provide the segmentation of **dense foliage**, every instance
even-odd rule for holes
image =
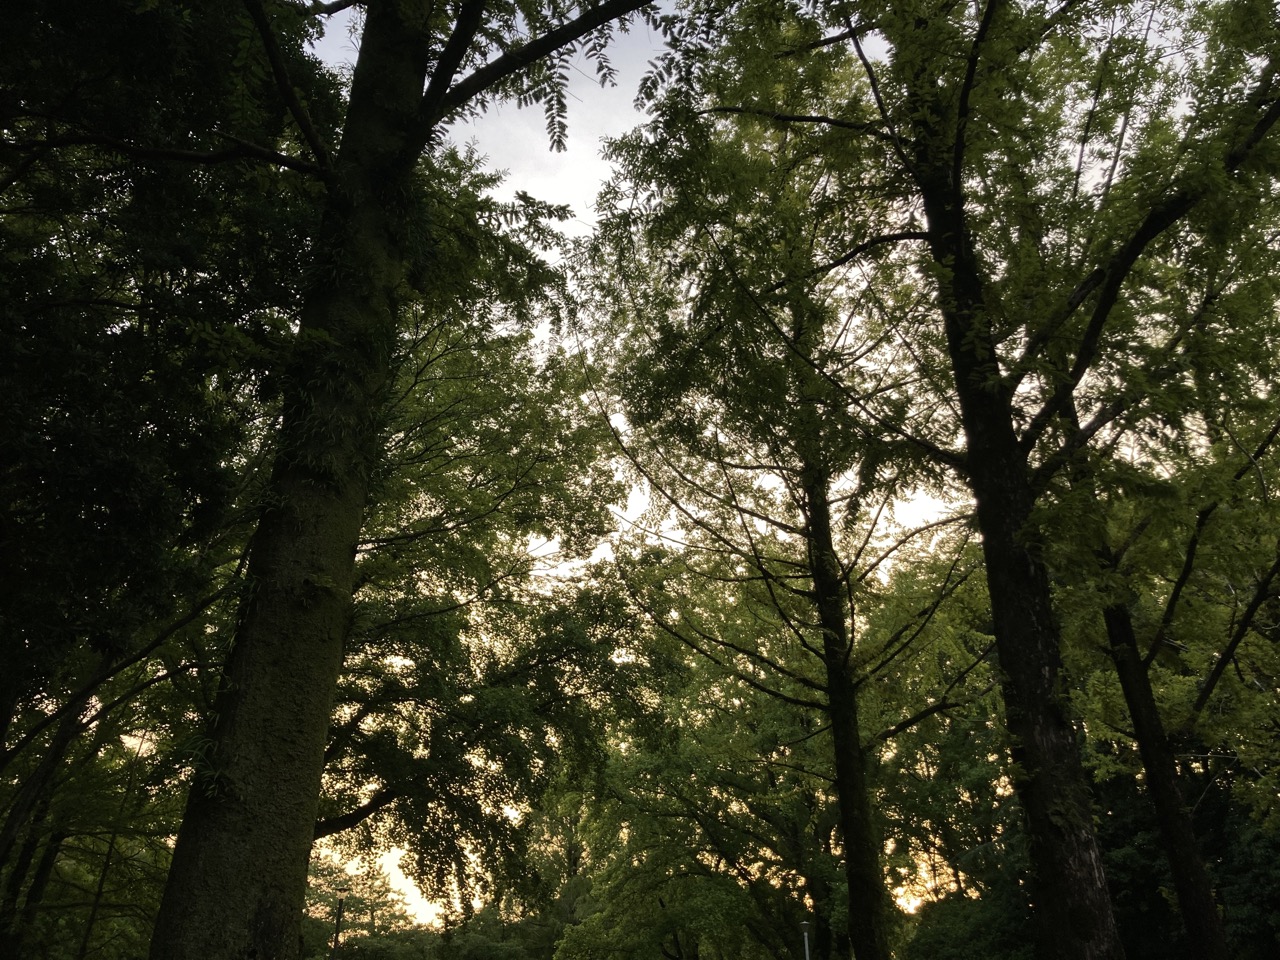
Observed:
[[[599,198],[596,232],[572,246],[556,232],[567,212],[524,195],[502,202],[480,156],[451,142],[448,123],[505,96],[544,107],[551,145],[564,143],[568,57],[583,51],[609,80],[608,41],[638,2],[32,3],[5,15],[10,55],[0,66],[0,574],[0,953],[20,957],[552,959],[1266,958],[1280,953],[1280,520],[1277,511],[1280,183],[1280,10],[1273,1],[705,2],[644,14],[668,44],[638,92],[649,121],[605,147],[617,173]],[[353,75],[339,76],[309,52],[329,15],[351,5],[363,40]],[[438,917],[426,928],[376,864],[390,850]]]

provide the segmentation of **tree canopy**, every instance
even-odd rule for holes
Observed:
[[[1272,0],[924,3],[584,0],[254,0],[222,5],[74,0],[9,10],[0,85],[0,481],[0,645],[0,951],[53,958],[529,958],[1263,958],[1280,951],[1280,537],[1277,528],[1280,10]],[[574,121],[567,77],[577,56],[613,83],[610,43],[634,27],[664,41],[636,94],[647,120],[602,148],[613,166],[588,237],[560,236],[568,211],[522,193],[499,200],[500,179],[450,125],[506,100],[542,109],[550,149]],[[311,52],[330,17],[353,7],[358,53],[345,76]],[[389,851],[437,911],[435,928],[419,927],[375,863]]]

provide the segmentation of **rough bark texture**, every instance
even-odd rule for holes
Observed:
[[[1034,499],[1029,465],[1013,426],[1012,397],[997,368],[997,347],[988,325],[980,270],[965,223],[961,190],[951,182],[950,150],[928,149],[931,130],[925,130],[916,173],[928,226],[930,251],[939,271],[939,290],[949,355],[965,433],[970,485],[976,500],[1009,731],[1013,742],[1014,786],[1025,813],[1033,871],[1032,898],[1038,936],[1038,957],[1080,960],[1118,960],[1124,955],[1113,915],[1095,831],[1090,791],[1060,680],[1060,632],[1053,613],[1049,579],[1029,526]]]
[[[415,126],[426,71],[424,38],[394,4],[370,4],[351,93],[347,124],[318,247],[328,265],[315,271],[286,385],[281,438],[265,511],[252,541],[247,598],[224,679],[208,751],[198,762],[152,944],[153,960],[287,960],[298,954],[301,913],[333,693],[340,668],[352,590],[355,547],[363,520],[368,477],[376,452],[383,389],[389,377],[395,326],[395,295],[402,276],[401,231],[393,219],[414,161],[403,149]]]

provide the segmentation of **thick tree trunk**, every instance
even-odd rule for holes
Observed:
[[[848,893],[849,937],[856,960],[890,960],[888,925],[890,913],[881,860],[881,844],[872,820],[864,751],[862,747],[845,594],[833,540],[826,478],[811,471],[803,479],[809,529],[809,564],[823,638],[823,652],[835,764],[836,782]]]
[[[330,200],[316,248],[317,259],[286,383],[281,436],[264,512],[251,544],[249,590],[226,669],[207,753],[197,765],[153,939],[152,960],[289,960],[298,954],[301,914],[332,701],[342,660],[353,586],[354,553],[363,521],[369,471],[378,454],[380,419],[396,332],[396,294],[403,275],[403,230],[397,219],[408,190],[429,48],[419,26],[400,17],[409,4],[370,4],[353,82],[344,139],[330,186]]]
[[[295,957],[332,700],[341,663],[352,588],[354,551],[363,516],[368,467],[367,441],[375,434],[376,399],[366,393],[366,382],[380,383],[386,372],[366,366],[361,377],[347,357],[335,357],[314,384],[294,383],[267,509],[253,538],[247,598],[216,706],[217,717],[207,752],[197,763],[152,946],[154,960]],[[301,338],[318,331],[304,323]]]
[[[1177,780],[1177,761],[1166,734],[1150,683],[1150,678],[1139,651],[1129,611],[1124,606],[1112,605],[1103,612],[1111,653],[1134,728],[1145,775],[1145,783],[1155,809],[1162,841],[1170,867],[1179,904],[1194,956],[1203,960],[1225,960],[1229,957],[1222,923],[1211,884]]]
[[[1038,957],[1080,960],[1118,960],[1124,956],[1114,919],[1095,832],[1090,791],[1060,680],[1060,632],[1053,613],[1050,583],[1029,523],[1035,499],[1026,455],[1021,450],[1013,423],[1012,398],[997,365],[998,348],[990,331],[979,265],[964,220],[963,201],[958,185],[951,183],[950,151],[929,143],[936,131],[924,128],[916,172],[928,226],[930,251],[939,271],[939,291],[948,348],[966,440],[969,482],[975,497],[981,535],[1014,764],[1014,786],[1024,810],[1032,857],[1032,902],[1037,925]]]
[[[974,485],[1000,664],[1007,725],[1013,742],[1014,786],[1025,812],[1033,870],[1032,902],[1037,924],[1040,958],[1122,958],[1123,954],[1114,920],[1095,831],[1089,783],[1080,759],[1076,732],[1068,717],[1066,692],[1060,686],[1060,637],[1052,609],[1048,579],[1040,559],[1026,541],[1030,496],[1017,482],[1026,475],[1015,471],[996,477],[975,467]]]
[[[363,4],[365,17],[338,158],[324,173],[328,193],[292,357],[284,378],[282,425],[265,509],[251,542],[248,593],[223,678],[211,740],[196,769],[151,947],[152,960],[293,960],[296,956],[331,706],[341,665],[353,585],[355,548],[363,524],[370,471],[380,454],[381,423],[397,335],[397,304],[409,254],[425,259],[409,221],[415,169],[440,117],[503,78],[644,4],[645,0],[609,0],[496,59],[454,84],[487,14],[485,0],[463,0],[448,38],[437,36],[439,7],[428,0],[380,0]],[[322,165],[323,145],[312,143]]]

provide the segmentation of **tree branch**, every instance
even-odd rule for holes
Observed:
[[[938,700],[909,717],[880,732],[874,739],[886,741],[918,724],[928,717],[947,710],[966,705],[989,693],[996,685],[994,680],[975,696],[966,700],[950,701],[947,696],[981,663],[987,660],[995,646],[994,639],[979,655],[973,662],[962,671],[949,683]]]
[[[431,109],[424,97],[423,125],[429,129],[450,113],[464,105],[480,94],[538,60],[575,41],[600,26],[650,5],[654,0],[608,0],[599,6],[587,11],[577,18],[517,48],[507,52],[481,67],[451,87]]]
[[[754,116],[782,123],[807,123],[824,125],[870,135],[886,142],[892,142],[892,137],[877,126],[869,123],[850,121],[824,115],[791,114],[760,108],[733,106],[714,106],[697,111],[698,115],[721,113]]]
[[[776,59],[782,59],[802,53],[806,53],[832,46],[847,40],[852,39],[857,35],[851,26],[844,31],[798,47],[782,50],[774,55]]]
[[[1144,666],[1149,666],[1159,650],[1167,641],[1179,600],[1194,570],[1196,557],[1201,538],[1210,518],[1220,505],[1220,501],[1215,500],[1198,510],[1194,528],[1184,553],[1184,558],[1181,570],[1173,585],[1154,638],[1143,660]],[[1257,462],[1280,435],[1280,420],[1277,420],[1264,439],[1233,476],[1233,482],[1239,482],[1256,466]]]
[[[1280,554],[1268,570],[1257,582],[1253,595],[1232,636],[1208,675],[1191,709],[1192,718],[1198,717],[1212,695],[1227,665],[1234,660],[1236,650],[1247,634],[1258,611],[1271,594],[1271,586],[1280,574]]]
[[[431,74],[431,78],[422,99],[419,115],[426,135],[436,124],[442,115],[441,105],[465,57],[467,51],[483,23],[483,17],[486,0],[464,0],[457,17],[454,28]],[[425,142],[426,136],[420,138]]]
[[[306,12],[311,15],[320,15],[329,16],[343,11],[357,5],[363,5],[364,0],[330,0],[330,2],[321,2],[321,0],[312,0],[308,7]]]
[[[359,825],[377,812],[397,801],[404,792],[399,786],[392,785],[384,787],[365,803],[341,815],[316,821],[313,832],[313,839],[317,840],[343,831]]]
[[[1070,370],[1032,421],[1021,441],[1024,451],[1032,448],[1052,421],[1062,414],[1071,396],[1095,361],[1104,328],[1120,296],[1121,290],[1137,262],[1155,240],[1173,227],[1210,194],[1209,178],[1201,177],[1194,187],[1185,182],[1152,207],[1134,232],[1107,264],[1096,271],[1073,293],[1068,305],[1083,299],[1093,287],[1101,288],[1092,315],[1080,341],[1075,360]],[[1245,137],[1226,152],[1220,162],[1226,174],[1236,174],[1280,119],[1280,98],[1274,95],[1275,67],[1270,60],[1248,99],[1248,106],[1262,112]]]
[[[86,129],[81,133],[50,138],[43,146],[47,148],[84,145],[101,147],[137,160],[172,160],[206,166],[237,160],[247,159],[280,166],[323,179],[328,174],[324,168],[304,160],[277,152],[218,130],[212,132],[233,145],[222,150],[204,151],[142,145],[123,140]],[[46,120],[58,119],[28,112],[26,116]]]
[[[261,37],[277,89],[320,167],[328,170],[331,166],[329,152],[302,103],[290,76],[276,36],[260,0],[244,0],[245,5]]]
[[[744,672],[715,653],[711,647],[717,647],[742,656],[759,666],[763,666],[813,692],[826,692],[826,686],[786,668],[780,663],[706,632],[687,620],[683,621],[704,644],[674,627],[640,596],[639,592],[622,571],[620,571],[622,581],[632,600],[657,628],[688,647],[700,656],[719,667],[747,686],[781,702],[825,712],[829,709],[826,703],[789,695],[767,685]]]
[[[983,15],[973,39],[958,100],[952,176],[954,190],[960,191],[963,183],[963,172],[965,149],[965,136],[970,113],[969,100],[976,80],[977,68],[982,48],[994,17],[999,0],[988,0]]]
[[[42,717],[12,746],[0,749],[0,770],[4,769],[13,759],[34,742],[37,737],[51,725],[69,716],[74,710],[82,708],[102,685],[151,655],[167,640],[181,629],[195,621],[200,614],[229,593],[233,586],[229,585],[220,588],[213,593],[197,601],[186,614],[167,625],[154,637],[135,652],[121,660],[113,663],[104,662],[97,672],[85,683],[73,692],[61,705]]]
[[[852,262],[875,247],[913,240],[928,240],[928,235],[925,231],[907,230],[874,236],[858,244],[848,252],[836,259],[813,268],[799,276],[782,280],[765,289],[763,293],[774,293],[793,282],[807,280],[826,273]]]

